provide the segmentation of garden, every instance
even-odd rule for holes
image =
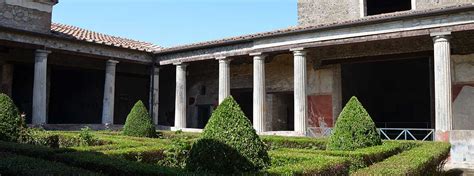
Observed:
[[[369,115],[355,97],[350,100],[337,120],[333,134],[328,138],[265,136],[258,136],[236,102],[230,96],[216,109],[202,133],[189,133],[178,131],[157,131],[153,125],[144,104],[140,101],[133,107],[122,131],[93,131],[86,127],[79,131],[49,131],[27,128],[10,98],[2,94],[0,98],[0,175],[202,175],[227,175],[231,174],[260,175],[431,175],[442,174],[441,168],[449,154],[450,144],[440,142],[388,141],[381,140]]]

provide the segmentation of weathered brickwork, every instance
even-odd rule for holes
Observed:
[[[299,25],[312,25],[342,21],[356,19],[360,17],[359,0],[344,0],[340,1],[328,0],[298,0],[298,19]]]
[[[44,33],[50,33],[51,27],[51,13],[46,12],[14,5],[10,5],[4,2],[0,1],[0,25],[3,26],[25,30]]]

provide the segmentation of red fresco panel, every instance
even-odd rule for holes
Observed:
[[[308,122],[310,127],[333,127],[333,117],[332,100],[332,96],[330,95],[315,95],[313,96],[308,96],[308,109],[309,117]]]

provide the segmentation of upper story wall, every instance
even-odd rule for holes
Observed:
[[[0,26],[14,28],[36,32],[49,33],[51,29],[52,7],[59,1],[55,0],[0,0]]]
[[[327,23],[331,22],[348,20],[360,18],[360,0],[298,0],[298,21],[299,25],[306,25]]]
[[[367,16],[368,12],[370,13],[380,11],[389,11],[394,8],[391,3],[396,2],[402,2],[402,0],[385,1],[369,0],[337,0],[339,1],[331,0],[298,0],[298,19],[299,25],[314,25],[342,21],[351,20]],[[403,0],[404,7],[395,7],[396,8],[400,8],[408,10],[419,10],[457,5],[461,4],[474,3],[474,0]],[[376,8],[382,7],[377,4],[385,4],[383,9],[374,10],[369,8],[378,7]]]
[[[416,0],[416,9],[426,9],[439,7],[446,6],[451,6],[461,4],[474,3],[474,0]]]

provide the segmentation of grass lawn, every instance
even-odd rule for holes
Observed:
[[[5,142],[0,142],[0,175],[137,175],[165,175],[188,174],[182,167],[188,151],[192,143],[198,138],[200,134],[190,133],[160,132],[160,138],[144,138],[124,136],[117,132],[106,131],[90,132],[94,139],[85,143],[79,139],[80,132],[48,131],[36,131],[33,139],[24,144]],[[283,175],[350,175],[421,175],[432,174],[440,163],[448,156],[450,144],[431,142],[385,141],[383,145],[350,151],[325,151],[326,139],[296,137],[261,136],[268,147],[272,165],[257,174]]]

